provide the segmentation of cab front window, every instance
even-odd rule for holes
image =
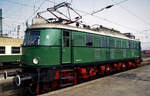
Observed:
[[[27,31],[25,35],[23,46],[36,46],[40,44],[40,31],[34,31],[30,32],[32,31]]]
[[[38,31],[36,32],[31,32],[30,35],[30,39],[28,43],[28,45],[32,45],[30,46],[35,45],[39,45],[40,41],[40,32]]]
[[[48,28],[50,29],[36,29],[38,30],[34,29],[28,30],[25,32],[25,36],[23,46],[39,46],[37,45],[44,46],[42,45],[47,46],[56,46],[60,45],[61,30],[59,29],[52,29]]]

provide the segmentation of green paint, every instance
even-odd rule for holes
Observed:
[[[20,61],[20,59],[21,55],[1,55],[0,58],[0,62],[13,62]]]
[[[56,45],[60,45],[60,34],[61,30],[59,29],[46,29],[39,31],[41,32],[40,35],[40,45],[50,45],[55,46]]]
[[[40,29],[40,45],[45,45],[47,46],[24,47],[23,49],[23,53],[22,60],[28,65],[37,66],[48,66],[59,65],[61,64],[60,59],[60,57],[62,60],[62,64],[65,63],[71,63],[71,59],[73,60],[74,60],[73,63],[78,63],[97,62],[104,61],[117,60],[121,60],[131,58],[136,58],[140,57],[140,51],[139,44],[141,44],[137,41],[133,41],[119,38],[106,36],[99,35],[90,33],[91,38],[92,36],[92,42],[93,42],[92,46],[88,47],[87,48],[86,41],[86,34],[89,34],[89,33],[74,31],[68,30],[64,30],[68,32],[69,32],[72,39],[73,40],[69,39],[69,46],[67,47],[64,46],[63,38],[62,33],[63,35],[63,29]],[[33,59],[35,58],[39,58],[39,63],[37,64],[33,64]],[[104,46],[103,43],[104,41],[102,40],[106,40],[107,44],[108,45],[104,45],[108,48],[100,48]],[[71,41],[73,41],[72,44],[73,45],[72,50],[73,54],[72,59],[71,56]],[[60,39],[62,40],[61,45],[60,43]],[[134,46],[135,42],[138,45]],[[130,43],[130,49],[129,46],[129,41]],[[106,39],[101,39],[104,37]],[[61,58],[61,54],[62,54],[62,58]],[[62,51],[61,49],[62,46]]]
[[[23,49],[23,53],[22,60],[25,61],[25,62],[27,65],[40,66],[56,65],[60,64],[60,48],[58,47],[28,47],[28,48],[26,47],[24,48]],[[33,64],[33,60],[34,58],[38,58],[39,59],[39,63],[37,64]]]
[[[71,51],[70,47],[66,48],[68,47],[63,47],[62,50],[62,64],[67,63],[71,63]]]

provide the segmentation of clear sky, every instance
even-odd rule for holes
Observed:
[[[116,5],[109,9],[105,9],[105,10],[94,15],[99,17],[99,19],[89,15],[83,16],[85,15],[83,12],[79,12],[83,17],[83,22],[90,25],[97,24],[99,24],[107,27],[116,29],[124,33],[130,32],[132,33],[143,42],[148,42],[143,44],[146,48],[150,47],[150,18],[149,20],[150,14],[150,0],[126,0],[128,1],[122,3],[118,5]],[[72,1],[72,7],[86,12],[91,13],[107,6],[110,5],[115,4],[113,3],[123,1],[125,0],[0,0],[0,6],[3,10],[3,32],[5,33],[9,33],[9,36],[11,36],[15,37],[16,35],[17,25],[21,25],[21,29],[20,31],[21,37],[24,35],[25,25],[26,20],[29,19],[29,22],[34,15],[34,10],[37,10],[40,5],[42,5],[38,11],[40,11],[44,10],[49,7],[53,6],[55,4],[51,3],[54,2],[59,3],[65,1],[71,2]],[[48,2],[51,1],[53,1],[52,2]],[[35,6],[35,7],[32,6],[36,5]]]

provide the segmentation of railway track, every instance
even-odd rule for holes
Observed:
[[[21,90],[23,89],[20,89],[15,86],[14,86],[12,82],[13,82],[13,78],[9,78],[8,80],[1,80],[0,87],[0,96],[20,96],[18,95],[22,96],[21,93],[22,93]]]
[[[20,69],[21,68],[13,68],[9,69],[4,69],[0,70],[0,78],[6,70],[8,72],[13,72]]]
[[[5,68],[7,69],[0,70],[0,96],[18,96],[19,95],[18,91],[19,93],[21,89],[18,88],[13,85],[13,77],[8,77],[8,78],[6,81],[3,77],[4,70],[5,71],[9,72],[13,72],[20,69],[18,68],[10,68],[12,69]]]
[[[13,65],[11,66],[0,66],[0,70],[9,69],[19,68],[21,67],[17,65]]]
[[[18,69],[18,68],[14,69],[8,69],[0,70],[0,96],[23,96],[24,95],[23,92],[24,94],[24,89],[20,89],[15,86],[14,87],[12,82],[13,80],[10,76],[9,79],[5,80],[2,78],[2,74],[4,71],[5,70],[10,71],[8,72],[12,72]],[[145,66],[150,64],[150,58],[144,58],[142,63],[140,67]]]
[[[142,66],[149,65],[150,63],[150,57],[148,58],[143,58],[143,62],[141,63],[140,68]]]

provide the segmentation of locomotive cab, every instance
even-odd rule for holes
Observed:
[[[25,35],[24,41],[22,47],[22,55],[23,53],[21,60],[23,62],[22,64],[23,70],[20,71],[22,72],[17,72],[18,75],[15,76],[14,81],[15,82],[17,86],[24,85],[28,86],[26,87],[31,87],[29,83],[33,83],[38,86],[39,82],[49,83],[53,81],[54,79],[57,80],[60,78],[55,76],[57,75],[55,74],[59,74],[57,68],[58,68],[63,64],[71,64],[71,39],[70,32],[67,30],[60,28],[55,27],[53,28],[48,24],[46,24],[50,27],[43,28],[38,26],[39,27],[33,28],[33,27],[26,30]]]
[[[29,66],[42,66],[57,65],[60,63],[59,59],[60,53],[59,55],[60,51],[60,43],[61,31],[60,29],[46,28],[36,28],[32,29],[28,29],[25,33],[25,37],[23,45],[23,55],[22,57],[23,65],[27,66],[31,65]]]

